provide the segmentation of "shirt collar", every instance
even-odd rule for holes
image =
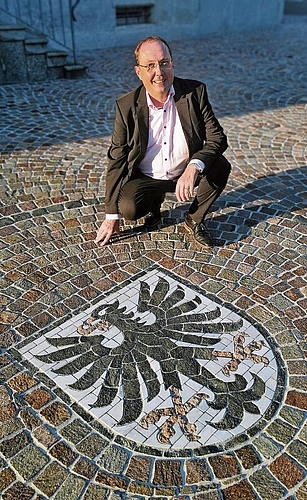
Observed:
[[[153,103],[149,94],[147,90],[146,91],[146,96],[148,108],[149,107],[153,109],[156,109],[155,105]],[[169,91],[167,101],[164,103],[166,104],[169,102],[170,98],[174,96],[175,94],[175,92],[173,84],[172,84]]]

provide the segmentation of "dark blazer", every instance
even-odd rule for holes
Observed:
[[[138,167],[146,152],[148,137],[149,112],[147,104],[145,87],[141,85],[135,90],[123,96],[116,101],[116,111],[115,122],[111,145],[108,151],[108,165],[106,177],[105,211],[110,214],[118,212],[117,203],[120,190],[125,183],[129,180]],[[198,81],[183,79],[175,77],[173,82],[175,93],[174,97],[178,113],[187,142],[190,159],[200,159],[205,163],[206,169],[210,167],[214,160],[223,154],[227,147],[227,140],[222,128],[214,114],[208,98],[205,84]]]

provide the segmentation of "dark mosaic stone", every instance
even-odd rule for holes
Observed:
[[[249,479],[250,481],[261,498],[273,500],[279,500],[284,497],[286,491],[280,484],[280,483],[275,480],[264,467],[261,471],[257,471],[251,475]]]
[[[54,305],[60,301],[60,298],[56,292],[52,292],[45,294],[41,299],[41,301],[42,303],[50,306]]]
[[[219,491],[211,491],[207,492],[203,491],[202,492],[194,494],[192,498],[196,500],[220,500],[220,496],[218,492]]]
[[[128,453],[124,449],[113,446],[111,446],[105,450],[102,456],[99,461],[99,465],[103,468],[112,473],[117,474],[121,474],[123,471],[128,460]]]
[[[10,304],[10,310],[13,312],[23,312],[28,306],[29,308],[29,302],[25,300],[21,299],[17,300],[14,303]]]
[[[37,379],[41,381],[43,384],[51,389],[55,387],[55,383],[46,375],[44,373],[40,373],[39,370],[36,374]]]
[[[18,289],[14,286],[10,286],[5,289],[5,295],[9,298],[8,301],[9,302],[10,301],[10,297],[18,299],[16,298],[20,297],[24,292],[22,291],[24,290]],[[7,316],[8,313],[3,315],[0,315],[4,317],[4,320],[6,317],[11,318],[11,321],[6,321],[4,322],[9,323],[18,315],[14,314],[16,315]],[[0,286],[2,289],[1,285]]]
[[[31,444],[23,449],[21,453],[16,456],[12,458],[11,462],[14,468],[24,479],[28,480],[34,476],[48,463],[49,459],[43,454],[39,448]]]
[[[235,451],[235,452],[241,463],[244,468],[245,469],[249,469],[254,467],[260,463],[260,459],[254,448],[250,446],[245,446]]]
[[[24,290],[31,290],[33,286],[33,283],[27,279],[26,278],[22,278],[15,284],[18,284],[18,288],[19,287]]]
[[[15,481],[16,477],[16,475],[14,471],[9,468],[6,468],[0,471],[0,491],[2,491],[8,487],[11,483]],[[0,466],[1,468],[1,464]]]
[[[96,481],[110,487],[123,490],[127,490],[128,486],[128,482],[124,479],[120,477],[111,475],[106,473],[102,471],[98,471],[98,472],[95,479]]]
[[[41,415],[49,422],[53,425],[57,425],[56,426],[61,424],[70,418],[70,412],[62,405],[56,402],[54,402],[49,406],[45,408],[41,411]]]
[[[25,409],[20,412],[20,416],[24,424],[27,429],[32,431],[33,430],[41,425],[41,423],[38,417],[33,414],[32,412],[27,409]]]
[[[69,500],[78,500],[80,499],[81,493],[86,483],[85,480],[70,475],[65,481],[56,494],[55,499],[58,500],[65,500],[69,498]]]
[[[92,459],[102,452],[102,450],[108,445],[108,441],[105,439],[97,435],[93,434],[91,434],[91,435],[84,438],[81,442],[76,445],[77,450],[81,453]]]
[[[86,422],[92,423],[90,424],[93,425],[93,420],[90,414],[79,405],[75,403],[74,402],[71,406],[72,410],[76,412],[76,413]]]
[[[261,455],[268,459],[273,458],[278,454],[279,454],[281,449],[282,449],[282,445],[279,443],[273,440],[270,436],[263,434],[262,435],[256,438],[253,442],[256,448]]]
[[[30,487],[25,485],[20,482],[17,482],[11,487],[3,494],[3,500],[15,500],[19,499],[26,500],[32,500],[34,493],[35,495],[35,490]]]
[[[287,449],[288,453],[292,455],[297,461],[305,467],[307,467],[307,445],[301,441],[297,440],[296,440],[291,443]]]
[[[7,458],[12,457],[22,450],[30,443],[30,439],[28,435],[24,432],[21,432],[15,436],[0,443],[0,450],[3,455]]]
[[[138,456],[132,456],[130,460],[128,468],[125,475],[129,478],[145,482],[148,482],[150,478],[149,477],[152,466],[152,460]]]
[[[86,304],[86,301],[80,297],[75,295],[74,295],[64,301],[64,305],[65,305],[70,309],[74,310],[79,308],[83,305]]]
[[[70,441],[75,444],[79,443],[79,442],[87,436],[91,431],[85,424],[78,420],[75,420],[70,423],[61,429],[59,432],[62,436]]]
[[[79,458],[79,460],[74,464],[73,469],[76,474],[83,476],[89,479],[92,479],[95,475],[98,469],[96,465],[92,463],[88,460],[83,458]]]
[[[210,474],[209,474],[207,461],[203,459],[195,459],[193,460],[186,460],[185,464],[186,470],[186,483],[189,484],[200,483],[206,481],[210,481]]]
[[[177,488],[172,487],[168,487],[164,486],[166,487],[156,487],[155,489],[155,493],[154,497],[155,499],[158,498],[165,500],[167,500],[168,497],[175,498]]]
[[[300,468],[291,460],[287,456],[282,455],[275,460],[275,461],[270,464],[269,468],[276,478],[289,489],[293,488],[297,484],[305,477],[304,471]]]
[[[137,446],[135,442],[129,439],[119,435],[116,435],[114,439],[114,443],[122,447],[133,450],[136,449],[136,445]]]
[[[42,328],[46,326],[50,323],[51,323],[53,319],[52,316],[45,312],[36,316],[32,319],[33,323],[39,327],[40,328]]]
[[[294,427],[301,428],[305,419],[305,416],[303,412],[284,406],[280,411],[279,416],[287,422]]]
[[[23,372],[12,379],[8,382],[8,384],[13,391],[20,393],[24,392],[33,386],[37,385],[37,381],[28,373],[27,372]]]
[[[92,282],[92,281],[87,275],[83,274],[82,276],[79,276],[71,280],[71,282],[79,288],[83,288],[91,284]]]
[[[71,202],[66,202],[65,204],[65,208],[68,209],[78,208],[82,206],[82,201],[75,201]],[[63,210],[63,207],[62,204],[58,210],[61,211]]]
[[[55,204],[53,205],[49,205],[49,206],[45,208],[44,213],[48,213],[48,214],[57,212],[61,212],[62,213],[64,209],[64,205],[60,204]]]
[[[105,437],[110,441],[114,439],[114,435],[112,432],[99,422],[97,421],[93,421],[91,424],[93,428]],[[124,445],[130,447],[127,442],[127,440],[126,439]],[[120,436],[116,436],[116,440],[118,437]],[[132,445],[135,447],[135,444]]]
[[[295,391],[289,391],[287,395],[286,403],[295,407],[299,408],[303,410],[307,410],[307,395],[303,393]]]
[[[108,489],[94,485],[89,485],[84,495],[84,500],[107,500],[107,498],[109,498],[110,491]],[[121,497],[117,499],[120,500]]]
[[[239,500],[237,499],[246,500],[255,500],[257,499],[257,495],[252,490],[250,486],[251,485],[248,485],[246,481],[241,481],[236,484],[228,487],[222,490],[223,500]]]
[[[50,454],[65,466],[69,466],[76,458],[77,454],[70,449],[66,444],[62,442],[57,442],[50,450]]]
[[[213,457],[209,457],[209,462],[213,470],[214,474],[217,478],[225,478],[233,476],[239,474],[240,472],[239,466],[237,461],[232,455],[228,455],[220,455]]]
[[[10,419],[3,422],[0,422],[0,439],[9,437],[11,435],[15,434],[15,433],[23,430],[21,422],[14,418],[10,418]],[[0,461],[0,469],[1,467],[1,459]]]
[[[52,496],[59,488],[68,476],[69,474],[64,468],[56,463],[52,462],[40,473],[32,484],[45,494],[48,498]]]
[[[31,321],[34,323],[33,318],[34,317],[37,315],[38,318],[39,316],[39,314],[46,309],[46,305],[42,304],[43,303],[36,302],[28,308],[26,312],[27,316],[32,317]]]
[[[16,408],[15,404],[11,403],[9,403],[0,407],[0,422],[4,422],[9,420],[14,417],[16,412]]]
[[[57,387],[54,390],[54,394],[59,397],[62,401],[70,406],[71,404],[71,398],[61,389]]]
[[[20,338],[15,334],[11,331],[5,331],[5,333],[1,334],[0,337],[0,346],[5,349],[9,348],[10,347],[16,343]],[[6,370],[2,370],[0,374],[0,380],[4,380],[6,379],[1,377],[5,377]]]
[[[33,430],[33,437],[43,446],[47,449],[51,447],[59,438],[56,435],[52,434],[51,430],[41,425],[42,426],[40,426]]]
[[[251,438],[246,434],[241,434],[229,440],[225,444],[225,448],[226,450],[230,449],[235,448],[239,445],[241,445],[243,444]]]
[[[156,460],[155,465],[155,469],[153,481],[153,484],[157,485],[174,486],[174,485],[179,486],[183,484],[183,480],[181,472],[182,462],[178,461]]]

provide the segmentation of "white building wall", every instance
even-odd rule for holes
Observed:
[[[248,30],[253,28],[279,24],[282,19],[284,7],[284,0],[79,0],[76,6],[74,27],[76,51],[130,45],[134,45],[142,38],[151,35],[158,35],[170,40],[186,39],[202,37],[212,33]],[[25,22],[40,30],[41,25],[55,33],[54,39],[61,41],[57,32],[60,34],[63,18],[65,22],[64,31],[68,33],[66,38],[69,39],[70,26],[68,10],[69,0],[4,0],[0,0],[0,24]],[[137,6],[139,5],[152,5],[152,24],[132,24],[125,26],[116,26],[116,6]],[[13,16],[5,13],[8,8]],[[22,19],[17,17],[21,11]],[[73,6],[77,0],[71,0]],[[56,20],[50,20],[55,14]]]
[[[80,0],[75,12],[76,16],[75,29],[77,50],[101,48],[134,44],[144,37],[151,35],[158,35],[170,40],[201,37],[211,33],[247,30],[257,27],[271,26],[279,24],[283,18],[284,0],[147,0]],[[116,6],[143,5],[152,4],[153,20],[151,24],[141,24],[125,26],[116,26],[116,19],[115,10]]]

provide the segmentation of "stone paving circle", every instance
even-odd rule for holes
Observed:
[[[307,302],[306,266],[307,230],[307,22],[303,16],[299,21],[286,20],[277,28],[172,42],[177,76],[198,78],[207,84],[210,100],[230,142],[226,155],[233,167],[228,187],[214,205],[208,223],[216,242],[213,250],[203,250],[182,226],[186,207],[169,194],[165,200],[161,230],[146,233],[142,223],[123,222],[121,236],[102,250],[92,242],[104,215],[104,191],[107,151],[113,126],[115,99],[138,85],[133,69],[133,46],[83,53],[80,61],[88,66],[87,77],[81,80],[58,80],[0,87],[1,214],[0,437],[0,490],[3,500],[190,499],[202,500],[306,500],[307,442],[306,412],[307,408],[306,320]]]

